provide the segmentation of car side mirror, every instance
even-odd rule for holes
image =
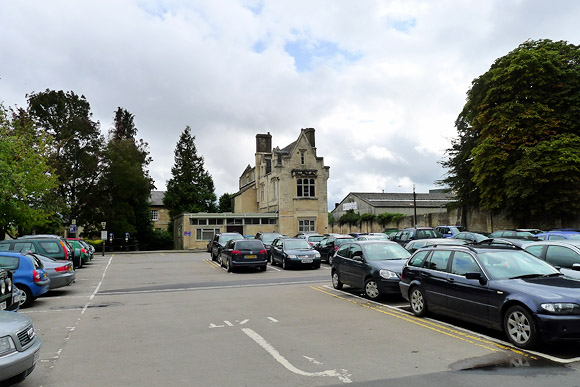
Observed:
[[[481,285],[485,285],[487,282],[486,278],[480,273],[478,272],[469,272],[465,274],[466,279],[477,280],[479,280],[479,282]]]
[[[572,269],[576,271],[580,271],[580,263],[576,263],[572,264]]]
[[[362,262],[363,260],[363,259],[362,255],[355,255],[351,258],[357,261]]]

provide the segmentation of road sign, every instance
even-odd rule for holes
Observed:
[[[107,236],[108,234],[106,230],[102,231],[101,232],[101,240],[106,240],[107,238]]]
[[[105,229],[106,227],[106,222],[101,222],[102,229]]]
[[[76,233],[77,229],[77,226],[75,224],[71,224],[69,228],[70,233]]]

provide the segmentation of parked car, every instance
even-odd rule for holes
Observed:
[[[67,238],[68,243],[72,246],[75,251],[78,249],[80,252],[80,261],[81,263],[79,267],[81,267],[87,263],[92,259],[89,251],[79,239]]]
[[[31,235],[29,236],[22,236],[15,240],[8,240],[0,241],[0,250],[19,251],[26,252],[30,251],[61,260],[72,260],[74,268],[80,267],[82,263],[80,255],[80,250],[73,249],[71,245],[62,237],[54,235]]]
[[[538,240],[533,233],[528,231],[506,230],[497,230],[488,235],[489,238],[500,238],[519,239]]]
[[[392,235],[390,239],[400,244],[401,246],[405,246],[409,241],[419,239],[425,239],[442,238],[443,236],[433,228],[429,227],[422,227],[418,228],[406,228],[397,232],[393,237]]]
[[[481,242],[482,240],[489,239],[485,234],[473,232],[465,231],[457,234],[452,237],[452,239],[456,239],[463,240],[473,243]]]
[[[534,242],[534,240],[532,239],[504,238],[488,238],[474,244],[482,246],[484,245],[491,246],[515,246],[521,248],[525,247],[526,245]]]
[[[566,277],[552,266],[515,246],[456,246],[448,245],[418,250],[408,261],[403,269],[399,285],[404,298],[409,301],[413,314],[424,317],[428,312],[443,314],[504,332],[511,343],[523,349],[533,348],[543,340],[548,341],[563,339],[580,340],[580,282]]]
[[[324,236],[317,233],[300,233],[295,236],[295,238],[303,239],[307,240],[310,245],[314,247],[316,245],[323,239],[324,239]]]
[[[534,235],[540,240],[566,240],[571,239],[580,240],[580,233],[572,231],[551,231],[547,232],[543,232]]]
[[[76,280],[76,274],[72,262],[68,261],[56,260],[56,259],[38,254],[30,253],[43,262],[42,263],[50,281],[49,289],[51,290],[71,285]]]
[[[564,274],[570,277],[580,279],[580,240],[554,240],[550,241],[542,241],[529,243],[523,248],[528,252],[557,268]]]
[[[393,294],[400,295],[399,281],[402,268],[411,254],[397,243],[389,241],[371,240],[373,241],[356,241],[345,243],[337,250],[332,263],[331,275],[333,287],[340,290],[345,284],[355,288],[363,289],[368,298],[375,300],[385,295]]]
[[[326,260],[331,266],[332,264],[333,256],[340,246],[344,243],[350,242],[356,239],[350,235],[336,234],[331,234],[326,236],[314,247],[319,252],[321,256],[321,260]]]
[[[93,259],[95,248],[92,246],[84,240],[80,238],[66,238],[73,247],[74,249],[75,245],[75,244],[70,242],[73,241],[77,241],[79,245],[79,248],[81,248],[81,252],[83,252],[82,249],[84,249],[89,258],[87,262]]]
[[[270,246],[274,240],[278,238],[283,236],[282,234],[275,232],[258,232],[255,237],[255,239],[262,241],[265,247],[268,252],[268,256],[270,259]]]
[[[465,230],[465,227],[461,226],[454,226],[443,225],[435,227],[435,230],[441,234],[446,238],[450,238]]]
[[[272,242],[270,249],[270,256],[272,265],[280,264],[284,270],[288,269],[289,267],[306,266],[316,269],[320,268],[321,259],[320,257],[320,253],[313,248],[306,240],[297,238],[278,238]]]
[[[24,298],[21,303],[22,308],[30,306],[35,299],[49,290],[50,281],[41,261],[33,255],[29,254],[25,254],[18,252],[10,252],[2,251],[0,254],[0,268],[12,271],[13,275],[13,282],[23,293]]]
[[[0,384],[6,382],[9,386],[20,382],[26,378],[34,369],[39,357],[39,351],[42,344],[42,340],[37,335],[30,318],[23,314],[4,311],[0,311]]]
[[[13,276],[12,272],[4,269],[0,269],[0,310],[5,311],[15,311],[19,309],[19,301],[15,300],[14,295],[16,289],[13,282]]]
[[[357,237],[356,240],[360,241],[371,240],[390,240],[386,233],[369,233],[368,234]]]
[[[219,257],[222,250],[227,242],[234,239],[245,239],[240,233],[234,232],[223,233],[215,234],[211,242],[211,247],[210,252],[212,261],[217,261]]]
[[[241,238],[243,239],[230,239],[221,250],[218,261],[223,268],[224,266],[229,273],[240,267],[256,267],[263,271],[265,271],[267,267],[268,257],[264,244],[258,240],[250,240]]]
[[[411,241],[406,244],[404,248],[410,253],[414,253],[418,249],[428,246],[448,244],[453,245],[463,245],[468,243],[467,241],[458,239],[450,238],[436,238],[432,239],[420,239]]]

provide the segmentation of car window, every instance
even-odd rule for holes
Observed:
[[[567,239],[563,236],[559,235],[549,235],[547,239],[550,240],[562,240]]]
[[[408,265],[410,266],[419,267],[423,266],[423,262],[425,258],[430,252],[431,251],[420,251],[422,252],[418,252],[409,260]]]
[[[467,273],[481,273],[480,269],[474,258],[470,254],[463,252],[455,252],[452,262],[451,269],[451,273],[464,276]]]
[[[429,259],[425,261],[424,267],[432,270],[443,271],[447,271],[447,266],[450,256],[452,252],[443,250],[434,251]]]
[[[58,242],[59,241],[52,241],[46,240],[48,241],[40,241],[39,244],[47,253],[58,253],[60,252],[60,248]]]
[[[536,246],[529,246],[525,248],[525,252],[526,251],[532,254],[537,257],[541,257],[541,253],[544,247],[543,245],[538,245]]]
[[[10,244],[6,243],[2,244],[0,244],[0,251],[8,251],[10,248]]]
[[[345,243],[351,242],[355,239],[353,238],[340,238],[335,240],[335,246],[340,246],[344,244]]]
[[[437,238],[438,236],[435,230],[417,230],[417,239]]]
[[[350,253],[349,255],[350,249],[350,244],[346,244],[342,246],[337,250],[337,255],[338,255],[345,258],[350,258]]]
[[[235,243],[235,249],[242,250],[260,250],[264,249],[264,247],[263,243],[257,240],[245,240],[241,241],[232,242]]]
[[[268,244],[269,244],[275,239],[281,236],[280,234],[264,234],[263,233],[262,238],[263,243]]]
[[[350,251],[349,253],[351,258],[358,257],[362,258],[363,254],[362,249],[360,245],[352,244],[354,245],[351,245]]]
[[[218,242],[223,245],[225,245],[228,241],[242,238],[240,235],[220,235]]]
[[[13,250],[16,251],[22,251],[26,252],[30,251],[32,252],[36,252],[36,248],[35,247],[32,243],[28,242],[16,242],[15,241]]]
[[[580,263],[580,256],[576,252],[569,248],[561,246],[548,246],[546,253],[546,261],[554,266],[558,266],[568,268],[572,268],[572,263]]]
[[[322,240],[324,238],[321,236],[310,236],[306,239],[310,242],[318,242]]]
[[[18,269],[19,265],[19,261],[20,261],[18,257],[13,257],[1,256],[0,254],[0,268],[6,268],[4,269],[14,270]]]

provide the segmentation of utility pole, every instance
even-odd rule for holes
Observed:
[[[416,229],[417,225],[417,216],[416,203],[416,199],[415,184],[413,184],[413,198],[414,216],[414,226]]]

